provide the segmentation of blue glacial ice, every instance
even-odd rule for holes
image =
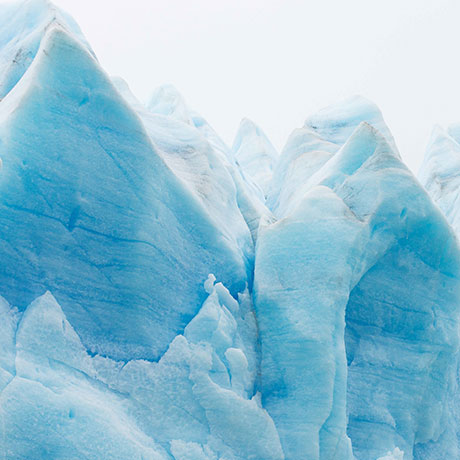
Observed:
[[[156,89],[147,105],[138,101],[121,78],[107,76],[73,19],[45,0],[30,0],[0,6],[0,323],[0,458],[11,460],[447,460],[460,458],[459,324],[460,300],[460,205],[460,126],[435,129],[418,181],[402,162],[393,138],[377,106],[360,96],[320,110],[293,132],[279,155],[259,127],[245,118],[230,149],[209,124],[170,84]]]
[[[454,234],[439,211],[382,135],[368,123],[361,123],[339,151],[306,181],[292,197],[282,219],[260,229],[256,256],[254,300],[262,349],[261,376],[262,401],[277,425],[286,458],[345,459],[374,459],[396,447],[405,452],[405,459],[424,459],[428,450],[432,458],[455,458],[458,450],[451,406],[455,396],[455,375],[457,367],[460,258]]]
[[[458,235],[460,234],[460,204],[459,200],[460,184],[460,125],[453,124],[446,129],[438,125],[434,128],[426,150],[425,157],[418,175],[420,180],[432,198],[440,208]]]
[[[2,360],[1,405],[0,419],[2,428],[0,451],[15,459],[41,458],[180,459],[249,458],[282,459],[283,455],[275,425],[266,411],[261,406],[260,397],[255,388],[257,366],[256,325],[250,297],[247,291],[240,294],[238,302],[221,283],[214,284],[215,278],[211,275],[206,282],[207,298],[182,335],[176,336],[158,362],[134,359],[124,362],[88,353],[51,293],[47,292],[32,302],[22,314],[3,299],[1,305],[3,348],[6,352]]]
[[[235,157],[241,167],[242,171],[246,173],[260,189],[262,193],[262,200],[265,201],[271,181],[273,172],[273,167],[277,160],[278,154],[263,131],[253,122],[245,117],[241,122],[232,147]]]
[[[57,23],[72,32],[85,47],[94,55],[75,21],[68,14],[43,0],[31,0],[20,5],[12,3],[4,3],[0,5],[0,95],[1,99],[16,85],[33,61],[36,55],[47,29]]]
[[[85,344],[91,351],[117,358],[141,357],[150,359],[158,357],[175,335],[181,331],[197,311],[205,296],[202,284],[211,271],[236,294],[252,281],[252,244],[250,232],[238,209],[234,191],[221,198],[209,183],[216,184],[222,190],[232,180],[228,177],[203,180],[205,171],[200,175],[202,200],[172,171],[156,147],[135,111],[125,102],[88,50],[64,28],[55,24],[48,28],[36,57],[24,76],[3,100],[0,118],[0,147],[3,162],[0,207],[0,225],[3,237],[0,244],[3,261],[0,277],[5,285],[4,298],[21,309],[47,289],[51,290]],[[206,205],[207,195],[212,202],[221,199],[220,213],[228,212],[234,225],[225,225]],[[170,287],[171,283],[176,283],[174,304],[170,304]]]

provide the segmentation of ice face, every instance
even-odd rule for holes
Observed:
[[[254,247],[249,227],[238,205],[238,190],[232,176],[233,167],[224,155],[218,152],[193,124],[186,123],[183,118],[178,117],[175,111],[175,101],[180,101],[183,117],[192,119],[181,95],[171,87],[161,87],[155,91],[153,99],[162,108],[166,115],[153,111],[150,102],[149,109],[143,107],[130,92],[126,84],[117,79],[117,87],[136,112],[141,118],[149,136],[163,160],[188,189],[191,194],[202,204],[208,214],[229,240],[233,240],[245,256],[249,276],[253,270]]]
[[[0,397],[2,433],[0,448],[7,458],[21,459],[36,458],[112,458],[116,459],[139,458],[158,460],[167,458],[162,449],[139,429],[135,420],[127,411],[123,397],[107,390],[97,379],[97,372],[90,357],[50,292],[33,301],[20,318],[15,309],[5,312],[17,325],[15,329],[15,347],[12,361],[13,371],[8,383],[3,389]],[[2,322],[2,335],[10,329]]]
[[[221,455],[225,458],[240,460],[251,458],[280,460],[284,457],[273,421],[262,407],[255,389],[258,361],[256,347],[256,325],[249,293],[242,293],[238,302],[221,283],[215,284],[212,276],[207,283],[208,297],[197,314],[187,326],[183,335],[176,336],[158,363],[139,360],[119,362],[98,356],[89,355],[55,299],[48,292],[31,303],[22,315],[2,301],[2,351],[6,350],[0,365],[8,380],[3,384],[0,399],[2,432],[0,450],[15,459],[39,458],[138,459],[187,459],[192,451],[194,458],[214,459]],[[16,340],[10,340],[13,332]]]
[[[426,150],[424,161],[419,172],[419,179],[452,226],[458,238],[460,230],[460,215],[458,203],[460,179],[460,134],[460,128],[458,124],[454,124],[445,129],[439,126],[435,127]],[[460,440],[460,396],[457,390],[451,409],[455,422],[451,428],[456,434]],[[433,451],[432,446],[427,446],[420,454],[430,458],[440,458]],[[459,388],[460,380],[458,372],[454,377],[457,388]],[[454,449],[452,455],[457,454]]]
[[[448,458],[457,452],[452,415],[449,408],[454,396],[456,366],[460,263],[455,237],[437,209],[383,137],[371,125],[361,124],[341,149],[308,179],[293,197],[283,219],[260,229],[256,257],[255,280],[255,304],[262,347],[261,387],[262,401],[276,424],[286,458],[293,459],[305,456],[312,459],[351,458],[363,459],[376,458],[397,447],[404,451],[406,458],[423,458],[424,444],[435,444],[436,458]]]
[[[239,209],[250,231],[254,245],[257,239],[257,232],[261,218],[270,218],[271,214],[265,205],[264,199],[260,194],[260,190],[254,182],[236,162],[234,152],[228,148],[219,136],[204,118],[200,115],[184,106],[185,102],[180,94],[177,94],[175,89],[170,86],[165,87],[161,87],[155,91],[152,100],[156,100],[155,104],[150,103],[150,112],[153,106],[161,106],[165,112],[170,114],[170,118],[176,118],[177,108],[180,100],[181,111],[187,110],[187,119],[191,119],[193,127],[197,130],[200,137],[205,139],[214,153],[221,163],[227,170],[231,177],[236,191],[236,201]],[[230,219],[226,218],[227,226]],[[213,172],[212,176],[216,176]]]
[[[276,216],[283,216],[285,209],[289,204],[292,198],[303,185],[307,179],[323,166],[337,151],[339,147],[335,144],[324,140],[309,128],[305,127],[295,130],[290,136],[286,144],[274,169],[273,177],[267,199],[267,204]]]
[[[458,385],[460,254],[455,233],[460,227],[457,209],[460,131],[457,125],[434,133],[420,177],[432,199],[403,164],[378,107],[360,96],[319,111],[293,132],[279,157],[261,129],[244,119],[231,150],[203,117],[190,109],[181,94],[171,85],[157,88],[146,106],[138,101],[121,78],[108,78],[71,18],[44,0],[0,7],[0,256],[0,451],[6,459],[293,460],[441,460],[459,458],[460,396]]]
[[[458,235],[460,231],[460,208],[457,204],[457,200],[459,195],[460,177],[460,144],[459,125],[452,125],[446,130],[438,126],[434,129],[426,151],[424,161],[419,172],[419,179],[433,199],[440,208]]]
[[[4,263],[1,276],[6,287],[4,298],[21,308],[48,289],[53,292],[87,347],[93,351],[117,358],[156,358],[196,312],[205,295],[201,286],[211,269],[235,294],[248,283],[252,265],[242,248],[252,244],[248,231],[234,235],[217,222],[171,170],[157,151],[135,112],[126,104],[88,51],[58,25],[54,25],[47,33],[34,62],[21,80],[2,102],[0,134],[3,165],[1,187],[2,191],[0,225],[2,237],[0,249]],[[170,284],[179,278],[174,305],[170,304]]]

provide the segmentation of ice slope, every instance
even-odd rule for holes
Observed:
[[[156,90],[152,99],[155,103],[150,102],[150,107],[161,107],[165,114],[156,112],[143,106],[130,91],[126,83],[119,79],[115,79],[114,83],[123,96],[140,117],[147,132],[158,153],[170,168],[208,212],[210,219],[215,220],[218,227],[227,234],[228,239],[236,239],[246,258],[251,274],[254,261],[254,247],[249,228],[238,205],[238,192],[230,170],[231,166],[226,158],[214,149],[209,142],[196,128],[193,124],[185,122],[183,118],[175,116],[175,102],[180,101],[181,108],[179,112],[185,117],[191,120],[189,112],[181,95],[171,86],[161,87]]]
[[[168,123],[178,128],[176,130],[172,129],[167,137],[172,138],[177,137],[177,130],[187,131],[197,139],[193,143],[189,143],[188,148],[193,151],[201,150],[206,142],[205,150],[213,152],[213,164],[217,158],[219,164],[226,169],[232,180],[236,191],[236,200],[240,211],[250,231],[254,244],[257,238],[257,232],[259,224],[261,218],[270,218],[271,213],[265,206],[263,197],[258,193],[259,188],[238,164],[235,160],[234,153],[225,144],[205,119],[200,115],[188,108],[183,98],[172,85],[165,85],[156,90],[147,106],[150,112],[157,115],[166,115],[169,120],[162,123],[164,125]],[[137,110],[147,127],[155,142],[160,143],[164,142],[158,138],[157,120],[147,113],[138,103]],[[164,146],[165,158],[169,165],[176,171],[173,160],[178,157],[176,148],[171,145],[170,147]],[[185,163],[180,169],[184,171],[190,168],[188,158]],[[194,130],[182,127],[184,123],[190,125]],[[212,176],[219,182],[218,174],[213,172]],[[226,221],[228,226],[230,220],[227,216]],[[126,97],[132,101],[132,95]]]
[[[263,194],[262,198],[265,202],[272,176],[273,170],[273,165],[277,162],[278,154],[262,130],[253,122],[245,117],[240,123],[232,148],[235,158],[243,170],[254,182],[261,189]]]
[[[174,101],[181,101],[181,112],[185,117],[189,117],[189,112],[181,95],[171,86],[161,87],[156,90],[152,99],[164,110],[165,114],[156,112],[143,106],[131,92],[126,82],[119,78],[111,78],[120,93],[140,117],[147,132],[158,153],[169,167],[203,206],[222,231],[228,233],[228,238],[237,240],[252,273],[254,254],[254,245],[248,225],[238,205],[238,200],[237,188],[233,180],[228,162],[213,148],[209,142],[196,128],[193,124],[187,123],[182,119],[174,114]],[[149,104],[155,108],[155,104]]]
[[[459,202],[460,190],[460,125],[452,125],[445,129],[439,126],[435,127],[425,153],[425,157],[418,175],[421,182],[433,199],[444,213],[447,219],[459,236],[460,232],[460,206]]]
[[[267,206],[278,216],[283,214],[283,210],[289,203],[292,197],[308,178],[319,169],[335,154],[339,147],[335,144],[324,140],[308,127],[297,128],[290,136],[274,168],[273,177],[271,182],[267,199]]]
[[[261,382],[262,401],[277,426],[286,459],[348,459],[373,460],[397,449],[404,451],[404,460],[457,458],[459,454],[451,408],[456,389],[455,378],[457,367],[460,288],[460,254],[454,235],[441,214],[386,140],[376,129],[362,122],[341,149],[313,174],[293,195],[280,220],[259,230],[255,274],[255,304],[262,349]]]
[[[219,226],[203,206],[166,164],[153,145],[139,117],[124,101],[88,50],[57,23],[48,28],[34,61],[20,81],[0,104],[0,153],[3,163],[0,185],[0,253],[3,263],[0,272],[1,284],[5,286],[4,298],[21,309],[46,290],[51,290],[89,350],[117,358],[141,357],[151,359],[159,357],[173,337],[182,330],[198,309],[204,298],[202,282],[213,271],[235,294],[246,286],[252,271],[251,262],[243,252],[249,238],[242,238]],[[170,286],[177,283],[172,303]]]

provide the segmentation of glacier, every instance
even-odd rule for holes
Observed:
[[[360,96],[351,97],[309,116],[303,126],[294,130],[279,153],[256,122],[242,119],[231,148],[171,84],[156,88],[147,104],[138,100],[122,78],[108,76],[73,18],[46,0],[27,0],[0,6],[0,455],[7,460],[441,460],[460,459],[460,233],[460,125],[435,128],[417,178],[405,165],[378,106]]]

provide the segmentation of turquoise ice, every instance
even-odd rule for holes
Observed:
[[[171,169],[151,139],[146,128],[135,112],[123,99],[87,48],[66,28],[55,21],[47,29],[35,59],[22,78],[3,100],[0,118],[0,150],[3,164],[1,185],[0,214],[2,269],[0,276],[5,287],[3,294],[7,300],[22,309],[35,298],[47,290],[51,290],[89,350],[116,358],[158,358],[175,335],[181,331],[197,311],[205,296],[202,284],[211,271],[229,287],[234,295],[251,283],[253,259],[250,232],[237,206],[235,188],[229,175],[205,181],[198,197]],[[219,200],[221,213],[227,213],[234,228],[219,220],[206,201]],[[206,158],[196,167],[209,168],[210,160]],[[174,301],[171,305],[171,283],[175,283]]]
[[[460,255],[457,235],[460,228],[460,128],[456,125],[434,131],[418,181],[402,162],[394,140],[377,106],[358,95],[317,112],[293,132],[279,155],[256,123],[244,119],[230,149],[203,117],[191,108],[177,89],[169,85],[156,88],[147,104],[138,101],[121,78],[107,76],[73,19],[45,0],[29,0],[0,6],[0,406],[0,457],[10,460],[447,460],[460,456],[459,328],[460,296]]]
[[[291,198],[282,219],[259,229],[255,274],[255,304],[262,346],[261,385],[262,401],[274,420],[287,458],[329,459],[374,459],[397,448],[405,452],[405,459],[424,459],[428,450],[434,458],[455,458],[458,450],[451,407],[455,396],[458,343],[458,319],[460,260],[455,236],[440,212],[385,139],[375,128],[363,121],[334,156],[310,176]]]

